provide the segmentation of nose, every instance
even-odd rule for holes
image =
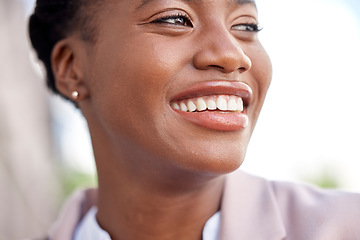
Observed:
[[[212,68],[218,69],[224,73],[231,73],[237,71],[241,73],[249,70],[252,64],[251,60],[244,52],[238,39],[235,38],[229,31],[224,28],[218,27],[217,29],[213,28],[209,31],[202,35],[201,39],[199,39],[200,47],[198,52],[194,56],[193,61],[194,65],[197,69],[204,70]]]

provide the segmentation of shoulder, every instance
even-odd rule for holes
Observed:
[[[336,190],[326,190],[314,186],[303,184],[275,181],[271,181],[245,173],[241,171],[232,176],[231,180],[235,186],[236,181],[240,187],[234,195],[244,194],[244,189],[252,189],[249,191],[256,194],[247,195],[252,201],[264,203],[264,199],[271,199],[273,208],[278,212],[287,234],[290,239],[302,237],[300,239],[354,239],[354,235],[360,238],[360,230],[359,226],[360,220],[360,193],[352,193]],[[243,183],[239,184],[240,180]]]
[[[59,216],[55,223],[52,226],[49,232],[49,239],[55,240],[70,239],[71,240],[77,225],[88,211],[89,211],[91,207],[97,204],[97,189],[85,189],[83,190],[79,190],[72,194],[67,200],[61,211]]]
[[[234,185],[241,187],[246,184],[250,188],[257,188],[261,191],[265,189],[272,194],[273,194],[278,204],[289,208],[299,206],[310,209],[316,207],[317,209],[321,206],[332,206],[334,212],[339,209],[342,213],[346,209],[353,208],[351,209],[360,211],[360,193],[354,193],[333,189],[323,189],[313,185],[302,183],[297,183],[281,181],[273,181],[246,173],[242,171],[238,171],[231,177],[230,181],[232,181]],[[348,205],[344,207],[343,203],[347,203]],[[242,184],[239,184],[240,180]]]
[[[309,232],[325,235],[331,239],[344,239],[345,235],[349,237],[360,236],[360,230],[359,226],[360,220],[360,194],[356,193],[352,193],[336,190],[327,190],[316,187],[310,185],[271,181],[270,183],[272,187],[274,195],[278,204],[282,217],[287,228],[297,225],[296,229],[309,229]]]
[[[340,206],[342,211],[351,207],[360,211],[360,193],[354,193],[333,189],[324,189],[311,185],[300,183],[295,183],[276,181],[269,181],[271,187],[279,203],[290,207],[291,205],[294,206],[300,205],[306,208],[311,208],[323,206],[330,206],[334,207],[333,211],[338,210]],[[345,206],[341,203],[346,203],[350,205]]]

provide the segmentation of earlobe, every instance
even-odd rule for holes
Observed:
[[[80,101],[86,99],[88,96],[88,91],[86,85],[84,81],[84,77],[82,65],[83,64],[82,57],[79,47],[75,47],[75,43],[71,39],[67,38],[58,42],[54,47],[52,53],[51,57],[52,69],[54,75],[55,81],[56,86],[59,92],[70,99],[74,101]],[[74,92],[77,92],[77,96],[74,100]]]

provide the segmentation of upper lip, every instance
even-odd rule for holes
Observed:
[[[251,102],[252,94],[252,90],[249,85],[245,83],[237,81],[226,81],[222,80],[220,81],[210,81],[197,83],[189,87],[173,96],[171,102],[178,101],[184,99],[199,97],[213,95],[232,95],[237,96],[242,98],[246,107]]]

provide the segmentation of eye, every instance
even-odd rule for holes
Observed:
[[[238,24],[231,27],[232,30],[242,31],[251,32],[256,32],[254,33],[261,31],[262,29],[262,27],[260,25],[256,24]]]
[[[179,14],[175,14],[177,15],[173,15],[161,17],[152,21],[152,23],[163,24],[180,25],[180,26],[193,27],[191,20],[185,15]]]

